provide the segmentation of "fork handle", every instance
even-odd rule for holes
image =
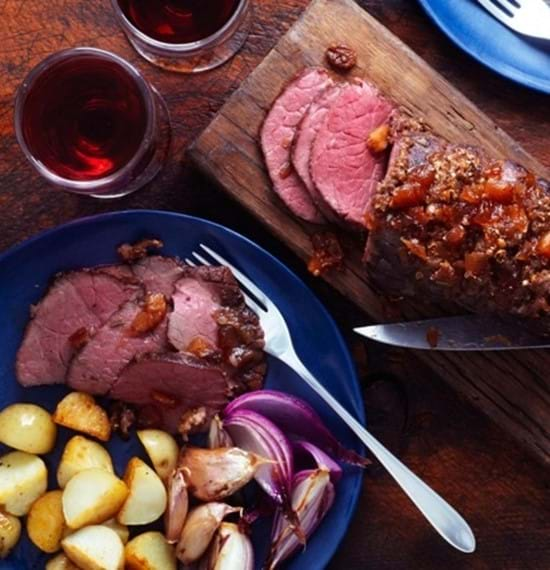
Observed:
[[[444,539],[457,549],[465,553],[471,553],[475,551],[476,545],[474,534],[468,524],[460,514],[398,459],[373,436],[346,410],[308,370],[293,350],[280,355],[279,358],[294,370],[339,416],[386,469],[434,528]]]

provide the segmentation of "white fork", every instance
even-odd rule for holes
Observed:
[[[265,336],[265,351],[284,362],[300,376],[334,411],[356,435],[386,469],[441,536],[457,549],[466,553],[474,552],[476,545],[475,538],[472,531],[467,523],[458,512],[392,454],[353,417],[324,387],[307,369],[296,353],[286,321],[276,306],[254,283],[235,267],[209,247],[201,244],[202,250],[218,263],[231,269],[235,277],[258,301],[243,291],[247,305],[258,314]],[[197,252],[193,252],[194,258],[203,265],[213,265],[207,259]],[[186,263],[192,266],[197,264],[190,259],[185,259]]]
[[[522,34],[536,38],[550,40],[550,6],[543,0],[478,0],[479,3],[498,20],[508,27]]]

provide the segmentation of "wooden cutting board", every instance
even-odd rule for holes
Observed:
[[[314,0],[309,8],[230,99],[192,147],[190,153],[197,165],[261,220],[282,240],[304,259],[309,257],[312,249],[309,237],[317,228],[295,219],[273,193],[258,144],[259,130],[266,113],[285,84],[304,66],[323,65],[325,49],[331,44],[346,42],[358,52],[358,66],[352,73],[377,85],[383,92],[414,113],[425,118],[435,131],[453,141],[479,145],[495,156],[512,158],[542,176],[550,177],[549,171],[523,149],[468,100],[384,27],[351,0]],[[550,352],[540,350],[517,353],[444,353],[420,351],[416,354],[442,377],[524,444],[545,464],[550,465]],[[346,271],[327,275],[326,280],[361,308],[373,321],[387,320],[388,302],[369,286],[361,260],[361,252],[358,246],[346,261]],[[415,304],[400,305],[401,314],[406,318],[437,315],[437,307]]]

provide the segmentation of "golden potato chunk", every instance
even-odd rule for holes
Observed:
[[[96,442],[79,435],[70,439],[67,443],[60,461],[57,472],[57,478],[59,486],[63,489],[71,478],[78,473],[86,469],[96,468],[103,469],[114,474],[113,464],[110,456],[106,449]]]
[[[53,418],[54,422],[70,429],[84,433],[105,442],[109,440],[111,435],[111,425],[107,414],[104,409],[96,403],[94,398],[87,394],[79,392],[74,392],[67,395],[58,405],[54,413]]]
[[[168,544],[164,536],[159,532],[146,532],[132,539],[125,547],[125,568],[128,570],[176,570],[177,564],[174,548]]]
[[[118,513],[128,494],[128,489],[125,483],[109,472],[102,469],[95,468],[81,471],[69,480],[63,492],[62,500],[63,512],[67,525],[74,530],[88,525],[99,524],[111,519]]]
[[[9,406],[0,412],[0,442],[17,450],[33,454],[47,454],[54,448],[57,432],[57,428],[49,412],[38,406],[31,404],[18,403]]]
[[[56,490],[47,493],[34,502],[29,512],[27,520],[27,531],[30,539],[42,552],[51,553],[57,552],[60,548],[60,544],[65,532],[66,526],[62,506],[62,491]]]

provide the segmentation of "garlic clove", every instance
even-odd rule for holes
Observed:
[[[188,565],[194,563],[203,556],[224,519],[228,515],[234,513],[242,513],[242,508],[233,507],[224,503],[213,502],[198,506],[190,511],[182,531],[176,550],[177,557],[183,564]]]
[[[180,468],[184,469],[186,482],[190,493],[195,497],[205,502],[219,501],[231,495],[243,487],[252,479],[259,468],[270,461],[254,454],[235,447],[230,448],[207,449],[188,447],[182,451],[180,458]]]
[[[312,535],[334,503],[335,495],[335,490],[329,469],[320,469],[303,471],[296,474],[293,481],[292,506],[296,513],[302,528],[308,539]],[[289,557],[302,545],[291,526],[280,511],[276,515],[273,528],[271,552],[266,563],[266,569],[272,570]]]
[[[241,532],[236,524],[223,522],[221,525],[212,543],[208,552],[199,565],[199,570],[254,570],[254,554],[252,544],[249,537]]]
[[[208,448],[215,449],[225,447],[233,447],[234,443],[232,439],[223,427],[223,424],[218,414],[211,419],[207,441]]]
[[[178,542],[188,514],[189,502],[188,491],[184,473],[182,469],[175,469],[172,473],[167,482],[168,494],[168,505],[164,520],[165,524],[165,533],[167,542],[171,544]]]

